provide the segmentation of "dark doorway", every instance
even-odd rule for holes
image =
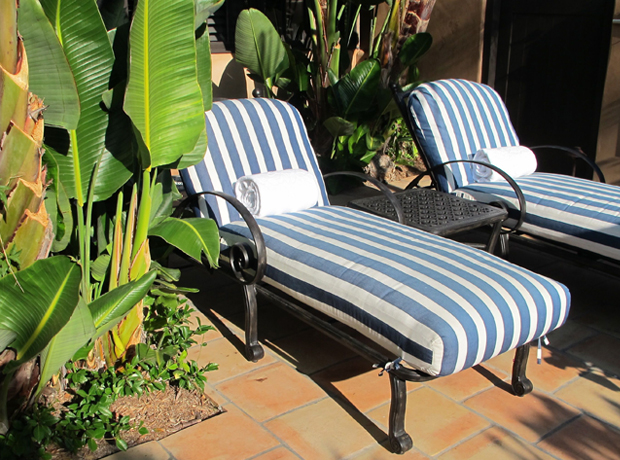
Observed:
[[[485,33],[483,81],[496,89],[505,101],[521,143],[527,146],[550,144],[581,148],[590,158],[595,159],[602,98],[609,53],[614,0],[488,0]],[[554,157],[539,156],[539,170],[567,173],[572,169],[571,162],[560,160],[557,152]],[[576,170],[581,177],[592,177],[586,166]]]

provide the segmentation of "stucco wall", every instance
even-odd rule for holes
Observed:
[[[422,80],[434,80],[444,78],[462,78],[479,82],[481,78],[485,6],[486,0],[439,0],[435,3],[427,31],[433,36],[433,45],[420,62],[419,66]]]
[[[252,80],[246,77],[244,68],[234,60],[231,53],[212,53],[212,68],[213,94],[214,100],[223,99],[229,99],[250,97],[255,85]]]
[[[612,26],[611,48],[601,115],[597,151],[597,162],[607,177],[607,182],[620,185],[620,23]],[[616,5],[614,17],[620,19],[620,0],[616,0]]]

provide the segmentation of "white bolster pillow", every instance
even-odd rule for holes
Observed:
[[[512,147],[488,148],[480,149],[474,155],[473,160],[480,161],[494,165],[506,172],[510,177],[515,178],[531,174],[536,171],[537,165],[536,155],[528,148],[523,146],[510,146]],[[505,180],[500,174],[489,168],[481,165],[473,164],[473,171],[475,182],[492,182]]]
[[[262,217],[307,209],[317,204],[320,192],[315,174],[302,169],[289,169],[243,176],[234,183],[234,190],[236,198],[244,204],[252,215]]]

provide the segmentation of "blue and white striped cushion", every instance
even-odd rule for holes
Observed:
[[[560,326],[566,320],[570,298],[568,290],[561,284],[511,264],[484,252],[356,210],[332,206],[325,206],[288,214],[257,219],[266,240],[268,266],[264,280],[295,298],[350,326],[419,369],[435,376],[452,374],[537,338]],[[232,222],[220,230],[229,244],[250,236],[243,222]]]
[[[515,179],[526,197],[527,209],[525,221],[521,228],[523,232],[545,238],[602,255],[620,261],[620,187],[562,175],[545,173],[536,173]],[[486,202],[497,200],[499,196],[516,208],[517,200],[513,190],[506,182],[494,182],[490,183],[474,183],[456,190],[457,195]]]
[[[492,148],[519,145],[519,140],[511,123],[506,107],[497,93],[488,86],[464,80],[441,80],[420,85],[412,91],[408,103],[416,135],[431,167],[438,165],[450,160],[471,159],[471,155],[481,148]],[[471,166],[467,164],[453,164],[448,166],[444,174],[438,173],[439,186],[443,191],[450,192],[459,187],[474,182]]]
[[[505,106],[496,92],[488,86],[463,80],[441,80],[421,85],[413,90],[408,102],[416,135],[431,167],[454,159],[469,159],[478,149],[519,145],[519,141],[510,120]],[[529,176],[516,179],[526,196],[526,220],[520,231],[600,254],[620,261],[620,188],[590,181],[561,175],[535,173]],[[515,196],[508,183],[476,183],[473,179],[471,166],[467,164],[452,164],[447,166],[444,175],[438,175],[438,185],[441,190],[488,202],[496,200],[496,196],[504,198],[513,204],[517,203]]]
[[[212,110],[206,113],[206,123],[208,139],[208,149],[202,162],[181,172],[188,195],[211,190],[221,191],[234,196],[233,185],[241,176],[279,170],[301,168],[315,173],[321,193],[318,205],[324,205],[328,203],[325,187],[314,152],[310,144],[305,126],[298,111],[285,102],[271,99],[242,99],[214,102]],[[240,219],[238,212],[223,200],[209,197],[200,201],[200,215],[212,217],[221,225]]]

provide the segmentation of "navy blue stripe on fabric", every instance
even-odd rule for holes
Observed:
[[[270,266],[267,270],[266,276],[297,293],[302,294],[322,303],[330,306],[342,312],[392,341],[400,348],[409,354],[425,362],[430,364],[433,358],[433,354],[431,350],[421,345],[393,328],[385,323],[370,315],[360,314],[360,310],[357,306],[338,296],[331,292],[325,290],[293,277],[280,270]]]

